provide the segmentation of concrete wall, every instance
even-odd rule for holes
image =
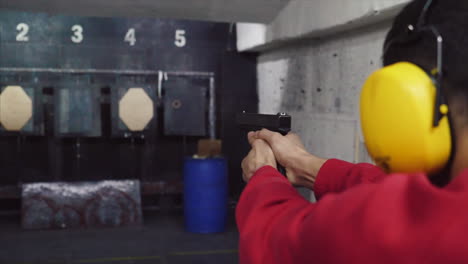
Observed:
[[[390,26],[390,21],[376,25],[357,29],[320,40],[305,40],[263,52],[260,56],[258,62],[258,74],[259,108],[262,113],[270,113],[287,112],[293,115],[293,130],[299,134],[310,152],[325,158],[336,158],[352,162],[373,162],[367,153],[360,126],[359,107],[359,100],[361,87],[368,75],[381,66],[382,47],[385,36]],[[308,190],[300,189],[301,195],[315,199]]]
[[[276,113],[284,110],[294,116],[294,130],[301,135],[307,148],[312,152],[320,156],[328,158],[337,158],[353,162],[370,162],[365,149],[360,127],[359,114],[359,103],[360,89],[366,78],[371,72],[381,66],[381,53],[383,41],[390,23],[383,23],[379,25],[363,28],[317,41],[313,40],[299,42],[264,52],[260,55],[258,63],[258,84],[260,103],[260,112],[265,113]]]

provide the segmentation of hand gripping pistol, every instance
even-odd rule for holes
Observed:
[[[280,133],[284,136],[288,134],[291,130],[292,119],[291,116],[285,113],[279,113],[275,115],[268,115],[260,114],[248,113],[244,112],[237,115],[237,125],[244,130],[251,131],[255,131],[263,129],[267,129],[271,131]],[[285,168],[278,164],[278,169],[282,174],[286,176]]]

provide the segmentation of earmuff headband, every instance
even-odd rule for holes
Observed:
[[[448,114],[448,108],[444,99],[442,88],[443,76],[443,39],[440,33],[434,26],[428,27],[436,37],[437,41],[437,67],[435,76],[436,80],[435,84],[436,88],[436,99],[434,111],[434,115],[433,126],[436,127],[439,125],[440,121],[444,116]]]
[[[432,0],[428,0],[424,6],[418,20],[416,28],[413,24],[408,25],[406,33],[402,36],[390,41],[384,48],[384,54],[386,54],[391,47],[396,44],[402,43],[406,43],[411,42],[417,39],[416,34],[428,31],[435,36],[436,40],[437,46],[436,68],[431,70],[430,74],[433,78],[435,84],[436,90],[436,98],[434,111],[433,126],[436,127],[439,125],[440,121],[444,116],[448,114],[448,107],[445,101],[442,89],[443,77],[443,38],[437,28],[433,26],[426,26],[427,22],[427,14],[434,1]]]

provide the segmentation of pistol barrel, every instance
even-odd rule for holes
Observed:
[[[253,131],[260,130],[264,128],[276,132],[278,132],[284,135],[288,134],[291,130],[291,126],[292,122],[291,120],[291,116],[283,113],[280,113],[276,115],[269,115],[249,113],[244,113],[237,114],[237,124],[241,127],[245,129]]]

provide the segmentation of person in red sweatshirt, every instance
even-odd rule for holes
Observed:
[[[466,1],[445,0],[435,1],[428,14],[428,22],[436,26],[445,39],[444,53],[445,61],[443,69],[445,73],[444,92],[451,110],[449,114],[453,136],[453,153],[447,169],[440,175],[410,174],[396,174],[388,175],[372,164],[354,164],[334,159],[324,159],[308,153],[299,139],[294,133],[285,136],[266,130],[249,133],[248,137],[252,150],[242,163],[244,181],[248,182],[240,198],[236,211],[236,219],[240,235],[240,263],[246,264],[331,263],[468,263],[468,73],[465,65],[468,60],[468,9]],[[426,70],[433,68],[434,38],[423,36],[417,40],[392,46],[384,55],[384,65],[400,61],[410,61]],[[407,25],[415,23],[426,1],[414,0],[398,15],[386,40],[387,43],[407,29]],[[293,186],[304,186],[314,191],[319,202],[312,203],[303,198]],[[281,175],[276,168],[277,161],[287,169],[287,178]]]

